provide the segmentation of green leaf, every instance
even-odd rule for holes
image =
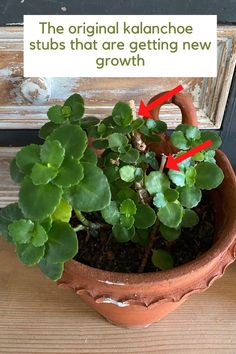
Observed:
[[[138,201],[138,196],[137,192],[136,192],[130,188],[126,186],[122,186],[119,190],[116,195],[116,199],[118,203],[121,203],[123,200],[131,198],[136,204]]]
[[[158,120],[156,122],[156,126],[154,130],[156,132],[161,133],[165,133],[167,130],[167,125],[164,121]]]
[[[56,105],[51,107],[50,107],[47,113],[48,119],[54,123],[59,124],[61,124],[65,122],[66,118],[63,114],[62,110],[62,106],[58,105]]]
[[[108,140],[106,139],[96,139],[98,140],[94,140],[92,144],[95,149],[104,149],[108,147]]]
[[[205,162],[216,163],[216,161],[214,157],[215,156],[215,152],[214,150],[210,150],[205,152],[204,160]]]
[[[39,137],[42,139],[46,140],[47,137],[57,128],[58,128],[58,125],[52,122],[48,122],[42,126],[39,132]]]
[[[9,234],[15,243],[23,244],[31,242],[30,241],[32,236],[32,232],[34,228],[34,223],[30,220],[21,219],[15,221],[8,226]]]
[[[82,158],[81,158],[80,162],[87,162],[95,164],[97,164],[97,157],[95,153],[91,148],[87,147]]]
[[[72,110],[70,106],[63,106],[61,109],[63,116],[67,119],[68,117],[69,119],[72,113]]]
[[[112,231],[114,236],[118,242],[127,242],[131,240],[135,233],[135,228],[133,227],[132,226],[129,230],[119,223],[118,223],[113,226]]]
[[[82,118],[80,122],[81,127],[84,129],[86,129],[92,126],[97,125],[100,121],[101,120],[96,117],[92,116],[87,116],[83,118]]]
[[[125,153],[121,153],[120,156],[120,160],[126,163],[135,163],[139,158],[139,153],[136,149],[132,148],[127,152]]]
[[[145,229],[150,227],[155,223],[156,219],[156,214],[154,210],[148,205],[146,204],[140,204],[138,205],[137,206],[137,211],[135,215],[135,227],[136,227],[140,229]]]
[[[188,150],[189,146],[188,142],[184,135],[182,131],[174,131],[171,136],[171,141],[173,144],[175,146],[180,149],[184,150]]]
[[[148,164],[155,170],[157,170],[159,167],[156,157],[156,155],[153,151],[149,151],[144,154],[140,156],[139,161],[140,162],[144,162]]]
[[[44,185],[48,183],[55,178],[58,172],[54,167],[50,167],[43,165],[39,163],[37,163],[33,166],[32,171],[30,176],[32,180],[32,182],[36,185]]]
[[[181,171],[182,171],[186,170],[184,169],[190,166],[192,161],[192,157],[191,157],[189,158],[188,158],[179,163],[178,162],[178,167],[179,167]],[[179,151],[176,155],[176,157],[178,157],[184,154],[186,152],[184,151]]]
[[[153,171],[146,177],[146,181],[145,182],[146,188],[151,195],[161,192],[163,193],[167,189],[170,187],[170,182],[166,175],[162,172],[160,171]]]
[[[147,128],[153,130],[155,127],[156,129],[156,121],[154,119],[148,118],[150,119],[146,119],[146,124]]]
[[[204,153],[203,152],[199,152],[195,154],[194,154],[192,158],[194,161],[200,162],[204,160]]]
[[[54,221],[48,235],[48,241],[46,245],[46,259],[51,263],[61,263],[73,258],[78,252],[78,240],[75,232],[71,226],[67,223],[59,221]]]
[[[64,187],[64,188],[69,187],[76,185],[82,180],[84,176],[83,167],[81,163],[74,159],[69,157],[64,160],[64,161],[60,168],[58,173],[56,177],[53,181],[56,185]]]
[[[110,167],[105,167],[103,171],[107,178],[109,182],[110,183],[111,183],[119,179],[120,177],[119,172],[119,168],[116,166],[108,166]]]
[[[120,221],[121,225],[125,227],[125,228],[129,230],[134,224],[135,220],[133,216],[130,216],[122,214],[120,217]]]
[[[106,177],[103,173],[101,169],[94,165],[90,163],[83,163],[84,173],[84,177],[77,186],[71,188],[70,191],[66,194],[67,198],[74,208],[85,212],[89,212],[101,210],[110,204],[111,196],[109,184]]]
[[[131,129],[133,130],[137,130],[138,129],[142,126],[144,125],[145,121],[143,118],[137,118],[136,120],[132,121],[131,125]]]
[[[182,219],[183,215],[183,207],[179,204],[175,202],[168,202],[165,206],[160,208],[157,214],[160,221],[165,225],[172,228],[177,228],[180,223]]]
[[[16,244],[16,251],[17,255],[21,261],[23,263],[28,266],[32,266],[38,263],[44,255],[45,250],[45,246],[44,245],[40,247],[35,247],[30,243],[28,244]]]
[[[179,238],[179,237],[181,233],[181,229],[171,228],[168,227],[162,224],[160,226],[160,232],[164,239],[166,239],[168,241],[174,241]]]
[[[159,208],[165,206],[167,203],[167,201],[163,193],[161,192],[160,192],[156,194],[153,199],[153,204],[157,207]]]
[[[106,136],[107,136],[114,132],[115,133],[120,133],[124,135],[126,135],[130,133],[131,133],[132,129],[131,125],[130,125],[126,127],[121,126],[117,126],[112,129],[109,130],[108,128],[106,131]]]
[[[111,201],[109,205],[104,208],[101,212],[103,219],[109,224],[114,225],[119,221],[120,217],[120,213],[118,209],[117,204],[115,201]]]
[[[60,279],[63,273],[64,269],[64,263],[60,263],[54,264],[49,262],[46,258],[42,258],[39,263],[39,267],[43,274],[47,276],[50,279],[56,281]]]
[[[18,205],[18,203],[12,203],[5,207],[0,210],[0,232],[4,237],[7,241],[12,242],[11,236],[9,235],[8,226],[13,222],[16,220],[22,219],[24,217]]]
[[[116,152],[125,152],[125,147],[127,146],[128,142],[128,140],[126,136],[120,133],[113,133],[115,134],[111,134],[108,139],[110,149]]]
[[[213,145],[204,150],[207,151],[216,149],[220,147],[222,143],[221,137],[217,134],[213,132],[207,131],[203,131],[205,132],[201,132],[201,139],[203,142],[210,139],[213,143]]]
[[[187,209],[185,209],[183,217],[181,226],[187,228],[191,228],[198,224],[199,223],[199,219],[198,215],[195,211]]]
[[[123,102],[118,102],[114,107],[112,111],[112,115],[113,119],[117,125],[122,126],[128,126],[131,122],[133,118],[132,115],[132,111],[129,105]]]
[[[190,166],[186,171],[185,178],[186,176],[186,184],[190,187],[191,187],[195,184],[196,180],[196,173],[197,175],[195,167]]]
[[[84,104],[84,100],[83,100],[82,96],[77,93],[76,93],[72,95],[68,98],[66,100],[64,104],[64,106],[71,106],[69,107],[73,108],[74,104],[81,103],[79,104]]]
[[[185,133],[186,138],[192,140],[196,140],[200,139],[201,135],[200,131],[197,127],[193,126],[192,127],[191,125],[187,127]]]
[[[202,196],[201,191],[198,187],[194,186],[191,187],[187,186],[183,186],[185,187],[178,188],[179,194],[179,200],[182,205],[187,208],[192,208],[196,206],[197,206],[200,201]]]
[[[181,186],[181,187],[185,185],[185,173],[183,171],[169,170],[168,173],[168,175],[171,181],[177,186]]]
[[[40,157],[39,153],[40,149],[39,145],[32,144],[22,148],[16,155],[16,163],[17,165],[23,173],[28,174],[30,174],[32,169],[35,164],[36,163],[40,163]]]
[[[135,181],[142,181],[144,176],[144,172],[142,168],[138,167],[135,169]]]
[[[137,243],[144,247],[148,245],[149,239],[149,230],[147,229],[135,229],[135,233],[133,237],[131,239],[132,242]]]
[[[104,136],[107,132],[109,129],[107,129],[107,127],[101,120],[100,123],[97,128],[97,130],[100,136],[103,137],[104,137]]]
[[[37,220],[35,221],[43,220],[53,213],[59,203],[61,198],[62,191],[59,187],[50,184],[44,185],[35,186],[32,182],[30,178],[26,177],[22,183],[21,188],[19,194],[19,205],[21,209],[26,217],[32,220]]]
[[[51,217],[47,217],[47,218],[42,221],[41,220],[41,225],[45,230],[47,233],[48,233],[51,228],[52,224],[52,219]]]
[[[62,126],[53,131],[49,138],[51,140],[58,140],[64,148],[65,150],[65,156],[68,157],[73,157],[77,159],[80,159],[83,155],[84,151],[86,150],[87,144],[87,137],[84,131],[79,126],[73,125],[69,124],[71,125],[68,125]]]
[[[196,167],[197,174],[196,177],[196,184],[199,188],[209,190],[213,189],[219,186],[222,182],[224,178],[224,175],[222,170],[215,164],[207,162],[200,162]]]
[[[121,214],[125,214],[127,216],[131,216],[135,215],[135,214],[137,210],[136,206],[133,200],[131,199],[127,199],[123,201],[122,202],[120,206],[120,212]]]
[[[10,174],[12,179],[15,183],[20,184],[24,178],[24,175],[20,170],[16,163],[16,158],[15,158],[11,161],[10,166]]]
[[[127,165],[122,167],[121,167],[119,171],[120,175],[120,177],[123,181],[128,182],[132,182],[135,178],[135,167],[131,165]]]
[[[70,221],[72,212],[72,207],[69,203],[62,199],[61,199],[60,203],[57,207],[52,216],[52,220],[57,220],[68,223]]]
[[[165,199],[169,202],[173,202],[178,199],[179,195],[178,191],[177,191],[174,189],[169,188],[165,191],[164,195]]]
[[[48,238],[48,236],[45,230],[41,225],[37,224],[36,224],[32,233],[32,242],[33,246],[38,247],[42,246],[47,242]]]
[[[50,141],[52,140],[47,140],[41,147],[40,151],[40,155],[41,159],[44,164],[48,164],[53,167],[58,168],[60,167],[64,159],[65,154],[65,150],[62,146],[60,142],[56,140]]]
[[[65,101],[64,106],[68,106],[70,107],[72,112],[70,117],[70,121],[73,122],[75,122],[81,119],[84,113],[84,103],[83,98],[78,94],[76,93],[72,95]]]
[[[154,250],[152,256],[152,263],[158,268],[162,270],[167,270],[173,268],[174,264],[174,261],[171,255],[168,251],[161,249],[156,249],[158,250]]]

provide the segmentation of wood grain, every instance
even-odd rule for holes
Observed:
[[[223,278],[217,281],[211,288],[201,295],[194,295],[174,313],[161,321],[142,331],[121,329],[108,323],[86,305],[71,291],[58,289],[55,284],[44,277],[37,267],[29,268],[22,265],[18,260],[13,246],[1,239],[0,244],[0,354],[25,354],[49,354],[54,353],[59,354],[128,353],[139,354],[143,353],[184,354],[236,354],[236,263],[229,268]],[[16,148],[0,148],[0,206],[4,206],[17,198],[17,190],[10,180],[8,169],[9,161],[16,152]]]
[[[61,102],[71,94],[78,92],[84,96],[88,114],[94,114],[101,118],[110,114],[113,106],[119,100],[128,101],[133,98],[138,106],[141,98],[146,102],[156,94],[181,84],[186,86],[185,92],[192,97],[197,111],[200,127],[214,129],[220,128],[234,70],[236,58],[236,46],[235,42],[236,26],[219,26],[218,31],[218,78],[47,78],[47,84],[50,89],[50,96],[48,100],[30,103],[23,97],[21,88],[24,80],[23,75],[23,27],[0,27],[0,129],[29,129],[38,128],[46,121],[46,113],[50,105]],[[173,105],[163,106],[161,117],[167,122],[169,127],[173,128],[180,120],[180,111]],[[37,90],[30,93],[37,98]]]
[[[0,354],[25,354],[54,353],[58,354],[109,353],[133,353],[200,354],[232,354],[236,352],[236,263],[229,268],[223,278],[219,280],[206,292],[200,295],[194,295],[176,311],[161,321],[144,330],[129,330],[116,327],[108,323],[86,305],[71,291],[58,289],[54,283],[46,279],[40,272],[38,268],[26,268],[17,260],[13,247],[4,241],[0,241]]]

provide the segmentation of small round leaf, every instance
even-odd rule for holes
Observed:
[[[201,191],[198,187],[194,186],[190,187],[189,186],[186,186],[178,188],[179,194],[179,200],[181,204],[185,207],[190,209],[196,206],[197,206],[200,201],[202,196]]]
[[[56,177],[53,181],[55,184],[64,188],[73,186],[78,184],[83,178],[84,177],[83,168],[82,164],[73,158],[66,158],[62,164]]]
[[[62,191],[59,187],[50,184],[37,186],[32,183],[31,179],[27,177],[22,183],[21,188],[19,194],[19,205],[21,209],[26,217],[32,220],[43,220],[53,213],[59,203],[61,198]]]
[[[224,176],[223,171],[215,164],[207,162],[202,162],[197,165],[196,169],[197,173],[196,178],[196,184],[199,188],[209,190],[213,189],[217,187],[222,183]]]
[[[118,209],[117,204],[115,201],[111,201],[109,205],[102,210],[101,211],[102,216],[105,221],[109,224],[114,225],[119,222],[120,217],[120,213]]]
[[[11,238],[13,239],[15,243],[23,244],[31,242],[30,241],[32,236],[32,232],[34,228],[34,223],[30,220],[21,219],[15,221],[8,226],[9,233]]]
[[[126,182],[130,182],[134,181],[135,177],[135,167],[131,165],[128,165],[121,167],[119,171],[121,179]]]
[[[64,159],[65,154],[65,150],[62,146],[60,142],[56,140],[50,141],[52,140],[47,140],[41,147],[40,151],[40,155],[41,159],[44,164],[48,164],[56,168],[60,167]]]
[[[149,205],[145,204],[140,204],[138,205],[137,206],[137,211],[135,215],[135,227],[139,228],[140,229],[146,229],[150,227],[155,223],[156,219],[156,214],[155,212]]]
[[[38,247],[32,246],[34,245],[30,243],[28,244],[18,244],[17,242],[16,247],[16,251],[17,255],[21,261],[23,263],[28,266],[32,266],[36,264],[41,260],[44,255],[45,250],[45,246]]]
[[[168,251],[161,249],[156,249],[158,250],[154,250],[152,256],[152,263],[158,268],[162,270],[167,270],[173,268],[174,264],[174,261],[171,255]]]
[[[76,234],[73,229],[69,224],[62,222],[58,221],[54,221],[48,235],[48,241],[46,245],[46,257],[49,263],[61,263],[73,258],[77,254],[78,250],[78,240]]]
[[[60,263],[54,264],[49,262],[46,258],[42,258],[39,263],[39,267],[43,274],[47,276],[50,279],[54,281],[56,281],[60,279],[63,273],[64,267],[64,263]]]
[[[198,214],[194,211],[193,210],[185,209],[183,217],[181,226],[187,228],[191,228],[198,224],[199,220]]]
[[[84,151],[86,150],[87,144],[87,137],[85,133],[80,126],[76,125],[72,125],[71,124],[63,126],[62,126],[53,131],[49,138],[51,140],[58,140],[61,144],[65,150],[65,156],[68,157],[73,157],[77,159],[80,159],[83,155]]]
[[[183,208],[180,204],[173,202],[169,202],[163,207],[159,209],[158,214],[157,214],[160,221],[165,225],[172,228],[177,228],[180,223],[182,219],[183,213]]]
[[[113,226],[112,231],[114,236],[118,242],[126,242],[130,241],[133,237],[135,233],[135,228],[132,226],[129,230],[119,223],[118,223]]]
[[[165,239],[169,241],[173,241],[179,238],[179,237],[181,233],[181,229],[171,228],[168,227],[162,224],[160,226],[160,232],[161,234],[164,238]]]
[[[133,200],[131,199],[127,199],[123,201],[120,206],[120,212],[121,214],[125,214],[126,216],[130,216],[135,215],[135,214],[137,210],[136,206]]]
[[[166,175],[162,172],[158,171],[153,171],[146,177],[145,184],[147,189],[150,194],[153,195],[160,192],[164,193],[164,191],[170,187],[170,182]]]
[[[54,167],[50,167],[43,165],[39,163],[36,163],[32,169],[31,175],[30,176],[32,180],[35,185],[44,185],[48,183],[55,178],[58,172]]]

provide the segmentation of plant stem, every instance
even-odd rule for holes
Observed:
[[[86,227],[80,224],[81,225],[79,225],[76,227],[72,229],[76,232],[83,230],[87,229],[86,228]]]
[[[79,210],[76,209],[74,210],[76,215],[78,219],[84,226],[88,227],[92,226],[89,224],[91,224]]]
[[[160,166],[159,171],[163,172],[166,162],[167,158],[167,157],[164,153],[162,155],[161,162]]]
[[[139,273],[143,273],[148,261],[149,256],[152,249],[157,238],[157,234],[159,227],[159,220],[157,217],[157,219],[151,230],[149,242],[145,249],[144,254],[142,261],[138,270]]]

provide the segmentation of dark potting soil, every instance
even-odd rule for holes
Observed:
[[[100,231],[97,236],[90,235],[83,231],[78,232],[79,247],[79,251],[74,259],[84,264],[100,269],[117,272],[130,273],[137,273],[145,251],[145,247],[132,242],[124,243],[118,243],[112,235],[111,228],[108,226],[106,230]],[[192,228],[184,228],[179,238],[175,241],[170,242],[164,240],[159,234],[153,248],[155,249],[160,248],[167,250],[171,253],[174,260],[174,267],[183,264],[195,259],[208,250],[212,246],[214,239],[214,228],[215,214],[213,204],[208,193],[203,193],[202,199],[198,206],[194,209],[197,213],[200,219],[198,225]],[[157,268],[153,266],[150,255],[144,272],[150,272],[157,271]],[[72,225],[76,223],[74,216],[71,221]],[[87,214],[88,219],[92,221],[90,217]],[[95,214],[96,221],[99,216],[97,213],[97,219]]]

